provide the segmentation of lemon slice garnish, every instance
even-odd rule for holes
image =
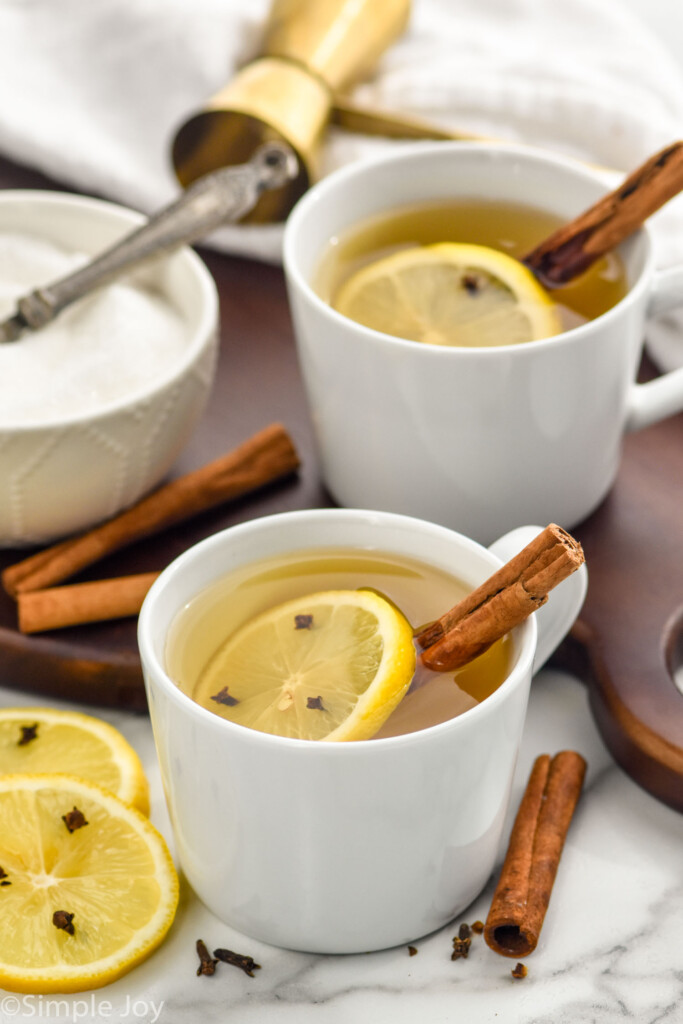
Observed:
[[[108,723],[85,714],[42,708],[9,708],[0,710],[0,774],[57,772],[71,774],[105,787],[125,802],[132,804],[145,814],[149,812],[148,784],[139,757],[122,735]]]
[[[252,729],[292,738],[312,740],[358,740],[371,738],[401,699],[411,682],[416,664],[411,625],[391,603],[372,591],[330,591],[299,597],[268,610],[245,624],[222,646],[208,664],[200,682],[201,702],[223,717]]]
[[[504,253],[484,246],[455,243],[440,243],[400,251],[370,264],[355,273],[341,288],[333,304],[340,313],[374,330],[405,339],[442,346],[487,347],[522,343],[555,335],[563,329],[555,304],[530,271],[520,262]]]
[[[72,992],[99,987],[118,978],[148,956],[162,940],[172,923],[178,900],[178,880],[165,842],[143,814],[100,787],[68,775],[10,775],[0,778],[0,916],[0,988],[23,992]],[[83,818],[83,823],[74,822],[75,808]],[[75,827],[71,831],[64,820],[67,815]]]

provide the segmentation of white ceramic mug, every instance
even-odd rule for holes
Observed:
[[[397,339],[362,326],[338,314],[316,294],[311,283],[328,242],[371,215],[415,202],[472,196],[528,204],[570,220],[608,190],[600,175],[578,163],[515,145],[443,142],[418,146],[391,156],[352,165],[326,177],[297,204],[285,230],[284,262],[299,354],[319,449],[324,480],[334,498],[342,505],[390,510],[428,518],[487,543],[508,529],[529,522],[557,522],[569,529],[584,518],[604,499],[617,473],[622,435],[683,409],[683,368],[642,386],[634,383],[641,355],[646,317],[683,301],[683,267],[661,273],[655,270],[649,231],[643,228],[620,248],[629,288],[624,299],[602,316],[558,336],[522,345],[490,348],[447,348]]]
[[[585,566],[559,586],[540,613],[538,648],[536,613],[514,631],[514,662],[508,677],[490,697],[461,716],[419,732],[384,739],[342,743],[320,743],[283,738],[242,727],[205,710],[179,689],[165,671],[165,644],[171,622],[190,599],[238,567],[283,552],[341,547],[372,549],[402,555],[442,569],[476,586],[539,531],[534,526],[513,532],[496,545],[498,555],[449,529],[408,517],[372,511],[327,509],[274,515],[229,528],[188,550],[163,572],[145,599],[139,621],[139,643],[157,752],[181,865],[194,891],[219,918],[248,935],[279,946],[315,952],[361,952],[409,942],[447,923],[479,894],[492,871],[506,811],[533,668],[559,643],[580,609],[586,586]]]

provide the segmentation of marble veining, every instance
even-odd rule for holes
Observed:
[[[231,1021],[247,1024],[513,1024],[683,1024],[683,972],[680,937],[683,920],[683,818],[642,791],[613,762],[593,725],[583,685],[567,674],[544,669],[534,681],[505,838],[532,762],[537,754],[573,747],[586,757],[589,767],[585,789],[569,834],[539,946],[527,960],[528,978],[515,981],[510,972],[516,961],[497,956],[476,936],[468,960],[450,961],[451,942],[461,920],[485,919],[493,888],[493,879],[468,911],[446,928],[415,942],[418,952],[411,957],[406,947],[357,956],[315,956],[277,949],[243,936],[217,920],[184,885],[180,908],[169,938],[150,959],[118,982],[100,990],[69,996],[23,996],[0,992],[0,1021],[112,1021],[121,1024],[187,1024]],[[149,724],[145,718],[88,708],[120,728],[140,753],[149,776],[152,794],[152,819],[173,846]],[[201,936],[212,949],[220,945],[253,956],[262,966],[253,979],[223,964],[212,977],[196,977],[195,940]],[[41,704],[42,700],[0,689],[0,705]]]

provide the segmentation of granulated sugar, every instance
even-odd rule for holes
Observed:
[[[25,425],[61,421],[100,411],[117,402],[145,392],[153,382],[167,378],[180,361],[187,346],[187,331],[181,315],[160,295],[137,284],[123,280],[103,288],[63,311],[52,323],[38,331],[26,332],[18,342],[0,345],[0,426]],[[67,252],[47,241],[30,235],[0,234],[0,320],[14,313],[16,299],[38,287],[52,282],[85,262],[85,256]]]

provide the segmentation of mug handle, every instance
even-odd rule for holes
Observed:
[[[669,416],[683,411],[683,366],[643,384],[634,384],[631,389],[625,425],[625,429],[630,432],[639,430]],[[674,266],[654,273],[653,287],[647,310],[647,317],[657,316],[665,313],[683,304],[683,266]]]
[[[578,615],[583,604],[587,590],[588,576],[586,566],[584,563],[570,576],[561,583],[549,594],[547,602],[535,613],[538,630],[538,636],[533,668],[534,673],[538,671],[566,636]],[[544,529],[537,526],[524,526],[515,529],[504,535],[489,546],[489,550],[505,563],[533,540]]]

